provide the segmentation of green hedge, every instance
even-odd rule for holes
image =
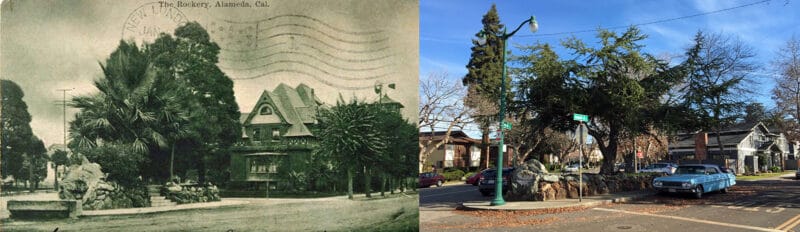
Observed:
[[[461,180],[461,179],[464,175],[465,174],[464,171],[460,170],[456,170],[452,171],[446,172],[442,174],[444,177],[446,181],[454,181]]]
[[[770,170],[774,173],[781,172],[781,168],[777,166],[772,166],[774,167],[770,167]]]

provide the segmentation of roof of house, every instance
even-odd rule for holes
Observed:
[[[251,112],[245,117],[240,118],[242,125],[253,124],[290,124],[289,128],[284,136],[288,137],[305,136],[313,136],[305,124],[311,124],[316,123],[316,115],[318,107],[322,104],[315,95],[313,89],[303,84],[298,85],[296,89],[284,84],[280,84],[272,91],[264,91]],[[274,108],[273,114],[269,115],[260,115],[259,108],[267,103]]]
[[[738,144],[758,128],[762,128],[766,132],[770,131],[760,122],[758,123],[746,123],[738,124],[724,129],[720,132],[719,141],[725,146],[729,146]],[[696,134],[688,133],[690,134],[679,134],[677,140],[670,145],[670,147],[677,148],[694,148]],[[713,132],[708,132],[708,147],[718,147],[717,133]]]
[[[470,138],[465,132],[458,130],[453,130],[450,134],[450,141],[462,143],[479,143],[481,140]],[[419,138],[423,140],[431,139],[434,140],[443,140],[446,134],[446,131],[436,131],[432,132],[419,132]]]

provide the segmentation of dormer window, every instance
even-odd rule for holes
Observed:
[[[271,115],[272,113],[272,109],[270,105],[266,104],[262,106],[261,107],[259,111],[260,113],[258,114],[263,115]]]

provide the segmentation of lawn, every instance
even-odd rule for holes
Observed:
[[[795,172],[793,171],[783,171],[785,172],[773,173],[762,173],[758,175],[754,176],[737,176],[736,179],[738,181],[753,181],[767,178],[771,178],[778,177],[782,175],[791,174]]]

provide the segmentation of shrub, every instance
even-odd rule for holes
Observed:
[[[443,175],[446,181],[450,181],[459,180],[463,177],[465,173],[461,170],[453,170],[455,171],[451,171],[443,173]]]
[[[770,171],[773,171],[771,172],[776,173],[781,172],[781,168],[777,166],[772,166],[774,167],[770,167]]]
[[[476,172],[468,172],[463,175],[464,178],[468,178],[476,174]]]
[[[103,172],[108,174],[108,180],[114,181],[123,186],[136,188],[142,185],[139,175],[140,168],[144,160],[143,154],[134,151],[133,146],[109,143],[94,148],[83,150],[83,153],[89,161],[99,163]]]

